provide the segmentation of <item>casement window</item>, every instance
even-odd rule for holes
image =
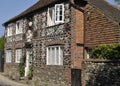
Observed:
[[[62,4],[56,4],[55,7],[55,22],[56,24],[61,23],[65,22],[64,21],[64,5]]]
[[[20,59],[22,58],[22,49],[16,49],[16,58],[15,62],[18,63],[20,63]]]
[[[6,63],[11,63],[12,61],[12,50],[6,50]]]
[[[55,7],[51,8],[48,8],[47,17],[47,24],[48,26],[52,26],[56,24],[63,23],[64,23],[64,4],[56,4]]]
[[[22,24],[23,25],[22,23],[24,22],[21,20],[19,21],[17,21],[16,24],[16,34],[19,34],[23,32]]]
[[[57,46],[48,46],[47,49],[47,65],[63,65],[63,50],[61,46],[59,45],[55,45]]]
[[[10,24],[9,26],[8,24],[7,31],[7,36],[12,36],[12,24]]]
[[[92,49],[87,48],[86,50],[85,48],[86,54],[87,59],[91,58],[92,53]]]

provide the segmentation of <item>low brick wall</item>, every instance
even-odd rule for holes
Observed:
[[[111,60],[84,60],[82,64],[82,86],[120,86],[120,59],[119,61]]]

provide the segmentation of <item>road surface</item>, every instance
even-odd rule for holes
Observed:
[[[29,85],[22,84],[11,80],[6,77],[4,77],[4,76],[0,74],[0,86],[27,86]]]

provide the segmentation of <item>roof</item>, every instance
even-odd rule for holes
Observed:
[[[26,15],[33,12],[46,6],[52,3],[54,3],[58,1],[61,1],[59,0],[48,0],[50,1],[46,0],[39,0],[39,1],[29,8],[18,15],[9,20],[4,23],[4,25],[16,20],[17,20]]]
[[[105,15],[106,15],[112,19],[113,20],[117,22],[120,22],[120,8],[112,5],[106,1],[104,0],[87,0],[85,1],[89,1],[87,2],[94,5],[103,11]]]
[[[114,6],[110,5],[109,3],[104,0],[86,0],[87,2],[96,6],[100,9],[107,15],[111,17],[114,21],[120,22],[120,15],[119,17],[120,13],[120,10]],[[24,11],[20,14],[5,22],[4,25],[5,25],[9,23],[17,20],[27,15],[28,14],[33,12],[37,10],[47,6],[53,3],[60,1],[66,1],[64,0],[39,0],[38,2],[26,10]]]

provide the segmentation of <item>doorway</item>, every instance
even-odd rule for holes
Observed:
[[[71,86],[81,86],[81,70],[79,69],[72,69],[71,72],[71,82],[72,82]]]

